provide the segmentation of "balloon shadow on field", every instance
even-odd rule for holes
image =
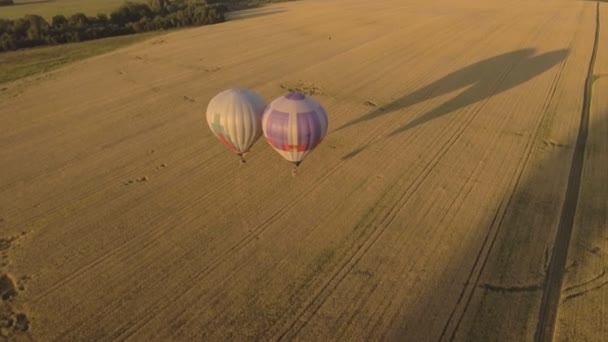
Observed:
[[[437,279],[418,295],[418,300],[412,305],[405,307],[390,328],[387,340],[396,340],[405,336],[413,340],[446,341],[490,341],[505,340],[505,333],[512,331],[511,339],[520,341],[531,340],[536,331],[531,331],[527,324],[533,322],[531,329],[536,328],[540,313],[540,303],[543,293],[557,225],[555,218],[559,217],[565,198],[565,185],[568,181],[572,149],[571,143],[562,147],[540,144],[548,156],[530,161],[529,172],[519,171],[513,175],[522,179],[502,194],[503,200],[495,203],[495,215],[487,219],[482,227],[470,227],[481,237],[475,240],[469,236],[458,246],[446,268],[462,270],[458,272],[442,272]],[[572,273],[577,263],[584,264],[590,256],[575,254],[567,270]],[[564,295],[582,293],[582,289],[568,290],[568,285],[564,285]],[[561,191],[538,191],[548,187],[548,182]],[[417,327],[432,325],[433,329],[422,331]],[[441,227],[447,231],[454,227]]]
[[[608,145],[603,138],[608,130],[608,111],[589,116],[586,134],[579,128],[566,140],[559,143],[533,136],[531,151],[544,151],[527,161],[526,165],[513,173],[514,179],[519,179],[502,194],[503,199],[496,204],[495,214],[487,219],[487,225],[480,229],[483,238],[474,242],[461,243],[447,268],[463,270],[456,275],[445,272],[421,293],[415,305],[404,308],[401,316],[396,319],[390,337],[397,339],[414,334],[426,336],[421,340],[444,341],[480,341],[505,339],[505,333],[512,331],[512,340],[537,340],[543,326],[538,323],[540,319],[546,318],[540,308],[543,293],[554,279],[547,274],[552,254],[561,253],[568,257],[563,271],[566,275],[561,288],[557,311],[567,302],[572,300],[593,302],[596,298],[587,294],[606,292],[608,281],[608,252],[602,243],[607,239],[606,230],[608,198],[598,195],[606,192],[605,177],[608,167],[602,156]],[[568,239],[569,250],[555,243],[558,226],[566,217],[570,217],[573,231],[571,235],[559,235]],[[576,329],[576,324],[559,315],[554,323],[561,331],[562,337]],[[428,323],[430,317],[434,318],[433,329],[423,332],[416,329]],[[429,307],[441,314],[429,315]]]
[[[475,63],[445,76],[415,91],[388,104],[381,106],[370,112],[338,128],[337,131],[401,110],[436,97],[458,90],[463,89],[461,93],[430,111],[414,119],[405,125],[393,131],[389,136],[393,136],[469,105],[486,99],[522,84],[543,73],[564,60],[568,54],[568,49],[560,49],[538,55],[535,55],[535,49],[527,48],[495,56]],[[350,153],[350,157],[354,156]]]

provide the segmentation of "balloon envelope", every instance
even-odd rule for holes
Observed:
[[[315,100],[303,94],[297,93],[292,93],[275,99],[265,110],[262,121],[262,127],[264,135],[269,144],[282,156],[289,161],[298,164],[320,143],[327,133],[328,125],[328,118],[326,112],[320,104]]]
[[[250,90],[242,88],[233,88],[223,91],[212,98],[207,107],[206,116],[209,126],[214,135],[232,151],[240,155],[248,151],[262,134],[261,121],[266,104],[262,97]]]

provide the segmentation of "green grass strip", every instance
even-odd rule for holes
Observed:
[[[10,82],[25,77],[50,71],[69,63],[81,60],[115,50],[144,40],[163,33],[164,32],[149,32],[151,33],[138,34],[101,39],[83,42],[44,47],[34,48],[2,53],[0,55],[0,84]]]

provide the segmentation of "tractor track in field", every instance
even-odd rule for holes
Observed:
[[[459,138],[474,118],[479,114],[483,107],[482,105],[467,117],[466,123],[458,127],[446,144],[438,151],[432,161],[428,163],[418,176],[416,181],[403,192],[388,191],[376,202],[376,207],[382,207],[381,202],[396,202],[395,204],[380,212],[374,214],[370,217],[364,217],[358,225],[368,228],[376,227],[357,243],[353,243],[354,248],[349,251],[345,260],[329,278],[329,279],[312,298],[303,310],[299,312],[283,332],[274,337],[274,339],[283,340],[294,338],[309,322],[310,317],[314,316],[320,308],[356,265],[380,238],[395,218],[398,213],[410,200],[414,192],[419,188],[431,171]],[[513,64],[513,68],[501,76],[499,85],[505,80],[519,62]],[[364,144],[365,147],[379,138],[371,139]],[[391,127],[398,119],[390,120]]]
[[[535,337],[535,341],[552,341],[555,328],[555,324],[561,296],[561,292],[569,246],[572,234],[577,205],[579,196],[585,152],[588,134],[589,117],[593,78],[593,73],[597,54],[600,28],[599,2],[596,2],[596,16],[594,44],[585,85],[583,105],[578,135],[572,159],[567,188],[551,257],[545,280],[541,305]]]
[[[541,1],[441,0],[437,3],[353,0],[347,4],[337,1],[276,4],[278,15],[171,33],[154,40],[76,64],[19,91],[17,99],[0,88],[0,126],[7,126],[1,154],[8,161],[0,174],[0,230],[29,235],[3,259],[8,277],[16,283],[24,275],[33,279],[6,305],[32,319],[31,329],[22,338],[33,340],[290,340],[402,340],[533,340],[560,218],[566,208],[581,112],[594,29],[594,4],[559,0],[549,8]],[[248,87],[268,99],[293,89],[320,98],[335,124],[300,174],[293,179],[273,150],[257,146],[245,165],[240,166],[205,128],[200,116],[207,100],[223,87]],[[555,336],[561,333],[561,316],[573,305],[577,310],[584,293],[608,288],[605,278],[571,260],[576,245],[599,265],[606,252],[594,243],[573,244],[579,232],[574,230],[562,287],[558,292]],[[595,141],[591,125],[585,149],[588,155]],[[14,323],[0,318],[0,337]],[[580,218],[585,189],[580,189],[577,213]],[[586,156],[584,186],[591,160]],[[570,284],[571,269],[581,277]],[[78,103],[60,94],[77,94]],[[589,120],[596,114],[594,97]],[[515,319],[525,310],[527,320]]]
[[[535,145],[534,139],[539,136],[541,128],[546,120],[546,113],[554,95],[565,65],[565,61],[561,66],[552,83],[550,92],[543,109],[545,115],[539,121],[534,134],[531,137],[528,143],[524,154],[520,160],[519,165],[513,175],[512,190],[509,197],[504,199],[497,208],[486,235],[467,278],[466,285],[462,290],[457,302],[452,310],[448,319],[445,324],[441,334],[438,340],[454,340],[464,317],[472,299],[476,289],[480,286],[479,282],[486,266],[488,259],[493,249],[500,231],[508,209],[515,194],[522,181],[522,176],[529,163]],[[573,40],[568,48],[572,48]],[[543,30],[540,28],[539,33]]]

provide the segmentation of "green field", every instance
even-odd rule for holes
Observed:
[[[50,71],[68,63],[73,62],[104,53],[144,40],[163,33],[159,31],[154,32],[124,36],[114,37],[78,43],[68,44],[46,47],[35,48],[3,53],[0,54],[0,84],[12,81],[39,73]]]
[[[36,14],[45,17],[48,21],[55,15],[62,14],[66,16],[76,13],[81,12],[87,15],[96,15],[99,13],[108,13],[117,8],[126,1],[124,0],[35,0],[15,0],[15,6],[0,7],[0,18],[4,18],[13,19],[21,17],[27,14]]]

